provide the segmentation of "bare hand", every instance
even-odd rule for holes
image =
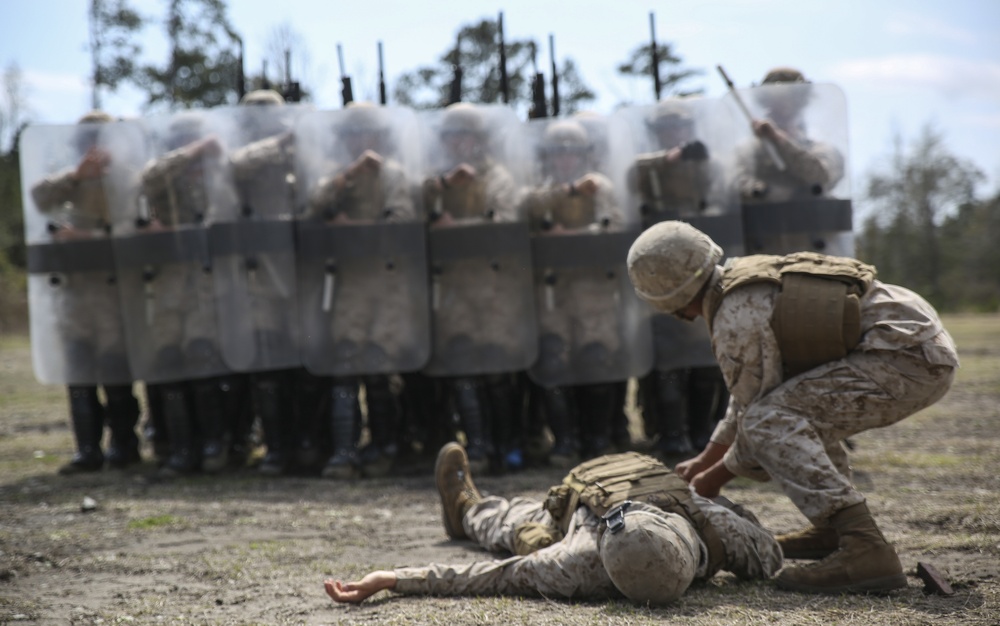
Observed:
[[[587,196],[592,196],[596,194],[599,187],[597,178],[594,174],[588,173],[573,182],[573,186],[578,193]]]
[[[778,131],[776,126],[769,120],[753,120],[752,125],[753,131],[756,136],[763,139],[774,141],[778,139]]]
[[[360,581],[348,582],[332,579],[325,580],[324,584],[327,594],[335,601],[341,603],[359,603],[379,591],[395,588],[396,582],[395,573],[390,571],[374,571],[363,577]]]
[[[219,156],[223,152],[221,144],[216,136],[212,135],[196,141],[191,145],[191,149],[194,154],[206,157],[212,157]]]
[[[53,239],[56,241],[68,241],[84,239],[92,237],[92,233],[90,231],[78,229],[71,226],[65,226],[53,233]]]
[[[432,228],[443,227],[447,227],[454,226],[456,222],[452,215],[448,212],[444,211],[434,220],[430,224]]]
[[[348,177],[357,174],[365,170],[376,172],[382,167],[383,159],[379,154],[372,150],[368,149],[363,152],[352,164],[349,168],[347,173]]]
[[[75,176],[77,180],[96,179],[101,177],[110,163],[110,156],[107,152],[96,147],[92,147],[87,152],[76,169]]]
[[[675,469],[676,474],[689,483],[699,474],[712,465],[705,458],[703,454],[699,455],[691,459],[678,463]]]
[[[465,185],[473,181],[477,175],[476,169],[471,164],[463,163],[457,166],[448,173],[444,175],[444,181],[447,186]]]

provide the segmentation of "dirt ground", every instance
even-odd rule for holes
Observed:
[[[28,340],[22,336],[0,336],[0,624],[52,624],[648,624],[1000,624],[1000,370],[1000,316],[949,316],[945,321],[959,343],[963,365],[953,391],[937,405],[897,425],[853,438],[856,479],[888,538],[897,546],[911,585],[905,590],[885,596],[816,596],[778,591],[770,582],[742,583],[726,573],[693,588],[672,608],[650,609],[617,602],[578,603],[526,598],[417,598],[383,592],[359,606],[334,606],[321,587],[325,577],[353,578],[373,569],[430,562],[464,562],[491,557],[467,543],[445,540],[429,458],[400,468],[389,478],[346,483],[303,477],[265,479],[248,470],[215,477],[193,477],[162,484],[149,479],[156,467],[149,461],[134,471],[60,477],[55,471],[72,453],[64,389],[37,385],[32,376]],[[796,528],[805,521],[773,485],[737,480],[723,493],[750,506],[776,533]],[[558,470],[542,469],[495,477],[476,477],[482,490],[497,494],[539,496],[562,476]],[[954,596],[925,595],[915,572],[918,561],[929,563],[945,574],[955,591]],[[85,497],[97,502],[93,512],[82,512]]]

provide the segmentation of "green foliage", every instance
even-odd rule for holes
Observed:
[[[498,20],[482,19],[479,23],[465,25],[459,31],[456,44],[443,54],[436,65],[423,66],[401,75],[394,89],[394,98],[400,104],[421,109],[437,108],[448,104],[451,99],[456,65],[461,68],[460,100],[469,102],[489,104],[503,102],[501,82]],[[525,110],[531,103],[531,84],[537,69],[537,43],[532,39],[504,40],[508,81],[508,101],[513,106]],[[559,70],[561,113],[572,113],[595,98],[593,91],[584,83],[575,64],[567,59]]]
[[[139,33],[147,20],[128,5],[126,0],[91,0],[90,15],[90,48],[92,60],[94,93],[91,107],[96,109],[100,108],[99,89],[103,86],[113,92],[123,83],[135,80],[138,69],[137,60],[141,52],[141,47],[132,36]]]
[[[229,21],[224,0],[169,0],[166,28],[170,50],[166,64],[161,67],[150,65],[143,67],[137,81],[148,93],[148,107],[165,106],[171,109],[199,107],[210,107],[237,103],[237,84],[241,74],[238,38]]]
[[[1000,197],[986,203],[974,197],[976,185],[984,176],[974,165],[948,152],[940,134],[928,125],[907,152],[898,137],[895,141],[895,150],[888,170],[871,174],[867,182],[866,199],[871,209],[858,236],[858,256],[877,266],[882,280],[906,286],[926,296],[936,307],[946,310],[996,310],[1000,296],[1000,273],[995,270],[1000,257],[995,244],[1000,228],[996,210]]]
[[[697,69],[687,69],[680,67],[683,59],[675,53],[669,43],[663,44],[658,43],[656,48],[659,74],[662,89],[659,97],[694,95],[703,93],[703,89],[681,89],[680,84],[696,76],[702,75],[704,71]],[[648,80],[653,84],[652,42],[636,47],[630,54],[627,60],[617,66],[618,73],[624,76]]]
[[[129,530],[150,530],[166,526],[174,525],[182,520],[172,515],[158,515],[160,516],[149,517],[135,520],[131,520],[128,524]]]

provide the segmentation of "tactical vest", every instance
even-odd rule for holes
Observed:
[[[709,300],[714,304],[707,316],[710,328],[723,297],[728,293],[742,286],[764,282],[778,285],[780,289],[771,322],[781,354],[785,380],[825,363],[842,358],[859,343],[861,336],[860,299],[869,289],[876,276],[876,269],[855,259],[824,255],[812,252],[800,252],[784,256],[758,255],[729,259],[716,289],[722,292]]]
[[[642,502],[681,516],[691,523],[708,549],[708,576],[717,572],[725,563],[724,548],[716,530],[695,502],[687,483],[666,466],[652,457],[632,452],[602,456],[580,464],[571,470],[560,485],[550,488],[544,506],[559,526],[563,533],[567,531],[573,513],[579,505],[584,505],[596,515],[602,516],[613,507],[627,500]]]

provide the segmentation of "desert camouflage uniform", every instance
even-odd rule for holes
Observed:
[[[729,411],[712,436],[714,442],[730,446],[723,461],[734,474],[760,480],[774,478],[805,516],[818,525],[837,512],[865,500],[852,486],[847,456],[841,441],[856,433],[893,424],[939,400],[950,388],[958,362],[955,344],[931,306],[910,290],[876,281],[861,300],[861,342],[847,356],[783,381],[781,355],[770,323],[779,289],[776,285],[753,284],[741,287],[724,296],[711,326],[713,347],[732,395]],[[710,285],[709,298],[716,297]]]
[[[435,330],[451,337],[477,337],[481,343],[503,346],[508,344],[508,338],[521,336],[515,298],[492,298],[490,294],[512,294],[520,292],[520,285],[508,281],[515,276],[509,272],[480,272],[482,260],[469,260],[453,263],[444,275],[436,277],[440,297],[435,314]],[[467,184],[454,185],[442,190],[433,179],[424,185],[424,205],[428,211],[447,213],[457,222],[456,229],[464,223],[476,223],[488,220],[495,222],[517,222],[520,192],[516,182],[502,165],[487,158],[474,165],[477,176]],[[505,306],[508,302],[515,306]]]
[[[667,150],[639,155],[629,175],[645,203],[653,212],[662,211],[681,218],[702,215],[718,215],[726,210],[721,201],[725,177],[718,162],[711,160],[683,160],[670,163],[666,158]],[[650,176],[655,176],[659,189],[654,189]]]
[[[556,284],[551,286],[554,305],[552,311],[544,306],[539,309],[539,325],[542,333],[553,333],[564,338],[572,338],[577,347],[599,342],[612,352],[620,348],[618,335],[614,326],[609,326],[607,322],[617,317],[617,303],[609,289],[615,286],[602,275],[596,278],[593,270],[560,271]],[[534,235],[544,235],[543,224],[545,220],[571,231],[606,224],[605,229],[611,231],[620,230],[625,216],[615,199],[611,181],[602,174],[592,173],[598,184],[597,192],[592,196],[580,194],[568,194],[564,185],[549,183],[526,194],[522,210]],[[536,276],[537,302],[546,303],[547,286]],[[545,273],[545,268],[537,268],[537,272]]]
[[[783,202],[791,200],[813,198],[817,196],[815,186],[819,185],[819,195],[826,195],[844,177],[844,159],[837,148],[829,144],[811,140],[803,136],[792,134],[792,142],[776,141],[774,145],[785,163],[785,171],[779,170],[768,154],[761,140],[755,139],[741,145],[737,151],[737,182],[744,203],[761,202]],[[766,186],[766,192],[760,197],[753,192],[762,183]]]
[[[515,595],[586,599],[608,599],[621,597],[604,568],[598,550],[599,539],[603,531],[601,518],[582,505],[574,513],[567,532],[562,540],[529,555],[462,565],[433,564],[429,566],[396,569],[396,591],[404,594],[473,595]],[[723,568],[745,579],[768,578],[780,569],[783,560],[781,550],[769,532],[725,507],[694,494],[695,501],[715,528],[722,542],[726,559]],[[541,503],[525,498],[505,499],[491,495],[470,508],[463,520],[464,532],[486,550],[513,553],[515,530],[526,523],[556,524]],[[705,579],[708,573],[708,550],[699,539],[700,558],[696,578]]]

